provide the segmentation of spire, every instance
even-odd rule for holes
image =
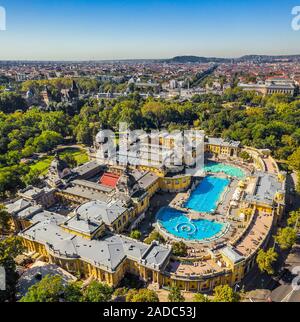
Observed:
[[[72,91],[74,91],[78,90],[78,87],[74,79],[72,82],[72,88],[71,86]]]

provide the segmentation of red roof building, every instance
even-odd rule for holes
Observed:
[[[115,188],[117,184],[120,177],[119,175],[112,173],[108,173],[108,172],[103,174],[99,181],[100,184],[106,186],[110,187]]]

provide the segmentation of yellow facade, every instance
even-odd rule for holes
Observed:
[[[190,187],[191,183],[191,176],[178,176],[174,177],[168,177],[160,178],[159,184],[162,191],[178,192],[187,190]]]

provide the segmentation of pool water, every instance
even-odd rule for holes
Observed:
[[[245,177],[245,174],[243,170],[237,167],[217,162],[209,161],[205,164],[204,169],[205,171],[215,173],[222,173],[222,172],[229,176],[240,178],[242,178],[241,179]]]
[[[168,207],[161,209],[158,214],[157,217],[159,224],[169,233],[177,237],[192,241],[193,240],[202,240],[210,238],[220,233],[223,229],[223,224],[216,222],[211,221],[204,219],[195,220],[191,220],[182,212],[178,210]]]
[[[206,176],[191,194],[187,201],[184,205],[185,208],[191,209],[195,211],[207,213],[211,213],[215,211],[220,198],[225,189],[229,184],[231,180],[224,178],[220,178],[213,176]]]

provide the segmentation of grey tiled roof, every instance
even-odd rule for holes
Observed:
[[[34,240],[47,246],[57,257],[80,258],[96,266],[109,271],[115,271],[125,258],[137,261],[143,265],[153,269],[158,270],[165,264],[170,255],[171,249],[155,244],[148,245],[120,235],[112,235],[106,236],[100,239],[88,240],[76,235],[69,234],[52,222],[47,221],[37,223],[21,233],[23,237]]]
[[[228,147],[237,148],[239,147],[241,143],[239,141],[225,140],[221,138],[215,138],[209,137],[207,141],[208,144],[221,146]]]
[[[245,200],[251,202],[260,202],[272,205],[274,201],[275,195],[278,192],[283,190],[282,183],[278,181],[277,175],[263,172],[259,172],[255,174],[257,177],[256,184],[254,190],[251,194],[247,194],[245,197]]]
[[[75,215],[64,223],[65,226],[76,231],[78,231],[91,234],[95,231],[104,223],[107,225],[110,225],[123,214],[126,210],[119,201],[108,203],[106,203],[98,200],[94,200],[81,205],[75,211]]]
[[[6,207],[7,211],[11,214],[15,214],[30,206],[31,205],[30,202],[26,201],[27,200],[20,198],[22,199],[19,199],[13,203],[7,204]]]
[[[17,218],[22,219],[26,219],[34,214],[35,214],[42,211],[43,209],[43,207],[38,205],[32,205],[34,206],[30,206],[19,212],[16,216]]]

